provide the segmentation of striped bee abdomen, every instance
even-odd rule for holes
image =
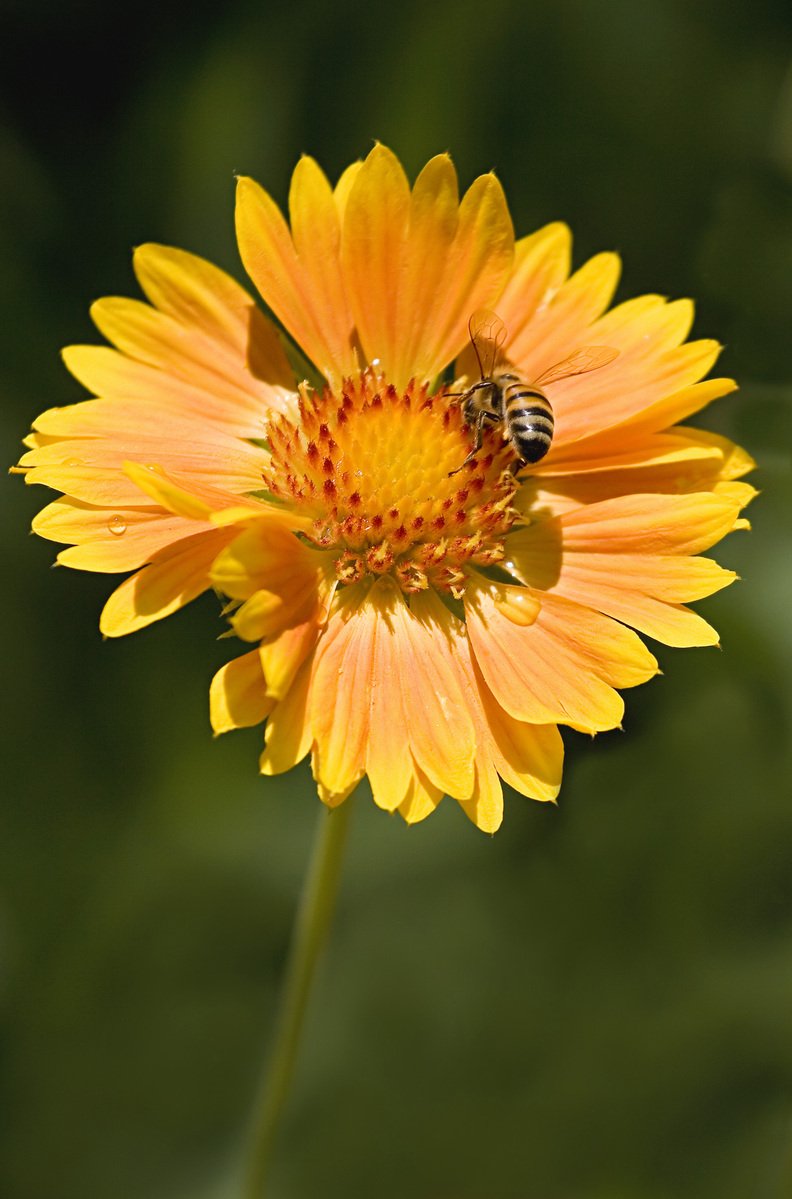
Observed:
[[[503,395],[503,416],[506,434],[517,455],[526,463],[536,463],[546,455],[552,443],[554,422],[551,405],[542,391],[521,381],[506,383]]]

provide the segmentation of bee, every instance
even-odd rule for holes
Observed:
[[[517,466],[537,463],[546,455],[552,443],[554,422],[551,404],[543,388],[560,380],[601,368],[618,356],[619,350],[604,346],[590,346],[581,348],[543,373],[534,381],[528,382],[509,365],[501,351],[508,334],[504,322],[493,312],[482,308],[472,315],[469,322],[470,339],[479,368],[480,380],[459,395],[464,419],[474,431],[474,447],[461,465],[449,474],[453,475],[469,463],[480,449],[486,424],[501,425],[504,440],[508,441],[519,462]]]

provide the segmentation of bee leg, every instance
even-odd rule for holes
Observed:
[[[448,473],[448,478],[462,470],[475,456],[481,448],[482,442],[484,423],[487,417],[487,413],[482,411],[477,413],[474,428],[474,446],[461,465]]]

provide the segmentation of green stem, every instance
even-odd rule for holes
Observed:
[[[243,1194],[245,1199],[260,1199],[264,1196],[273,1147],[296,1061],[303,1021],[317,962],[328,934],[334,909],[352,802],[348,799],[335,810],[321,810],[310,862],[294,923],[291,944],[276,1017],[271,1050],[253,1116]]]

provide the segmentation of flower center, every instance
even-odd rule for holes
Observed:
[[[268,431],[272,459],[263,477],[267,489],[313,519],[311,539],[319,548],[337,551],[336,570],[340,583],[355,583],[367,576],[392,575],[405,593],[432,587],[461,596],[470,566],[491,566],[503,558],[503,538],[518,515],[511,504],[517,487],[511,468],[514,456],[497,429],[485,435],[481,451],[459,471],[471,447],[471,437],[458,406],[443,388],[434,395],[412,381],[402,393],[368,368],[357,378],[346,380],[340,396],[326,388],[321,395],[304,386],[301,390],[298,419],[274,417]]]

